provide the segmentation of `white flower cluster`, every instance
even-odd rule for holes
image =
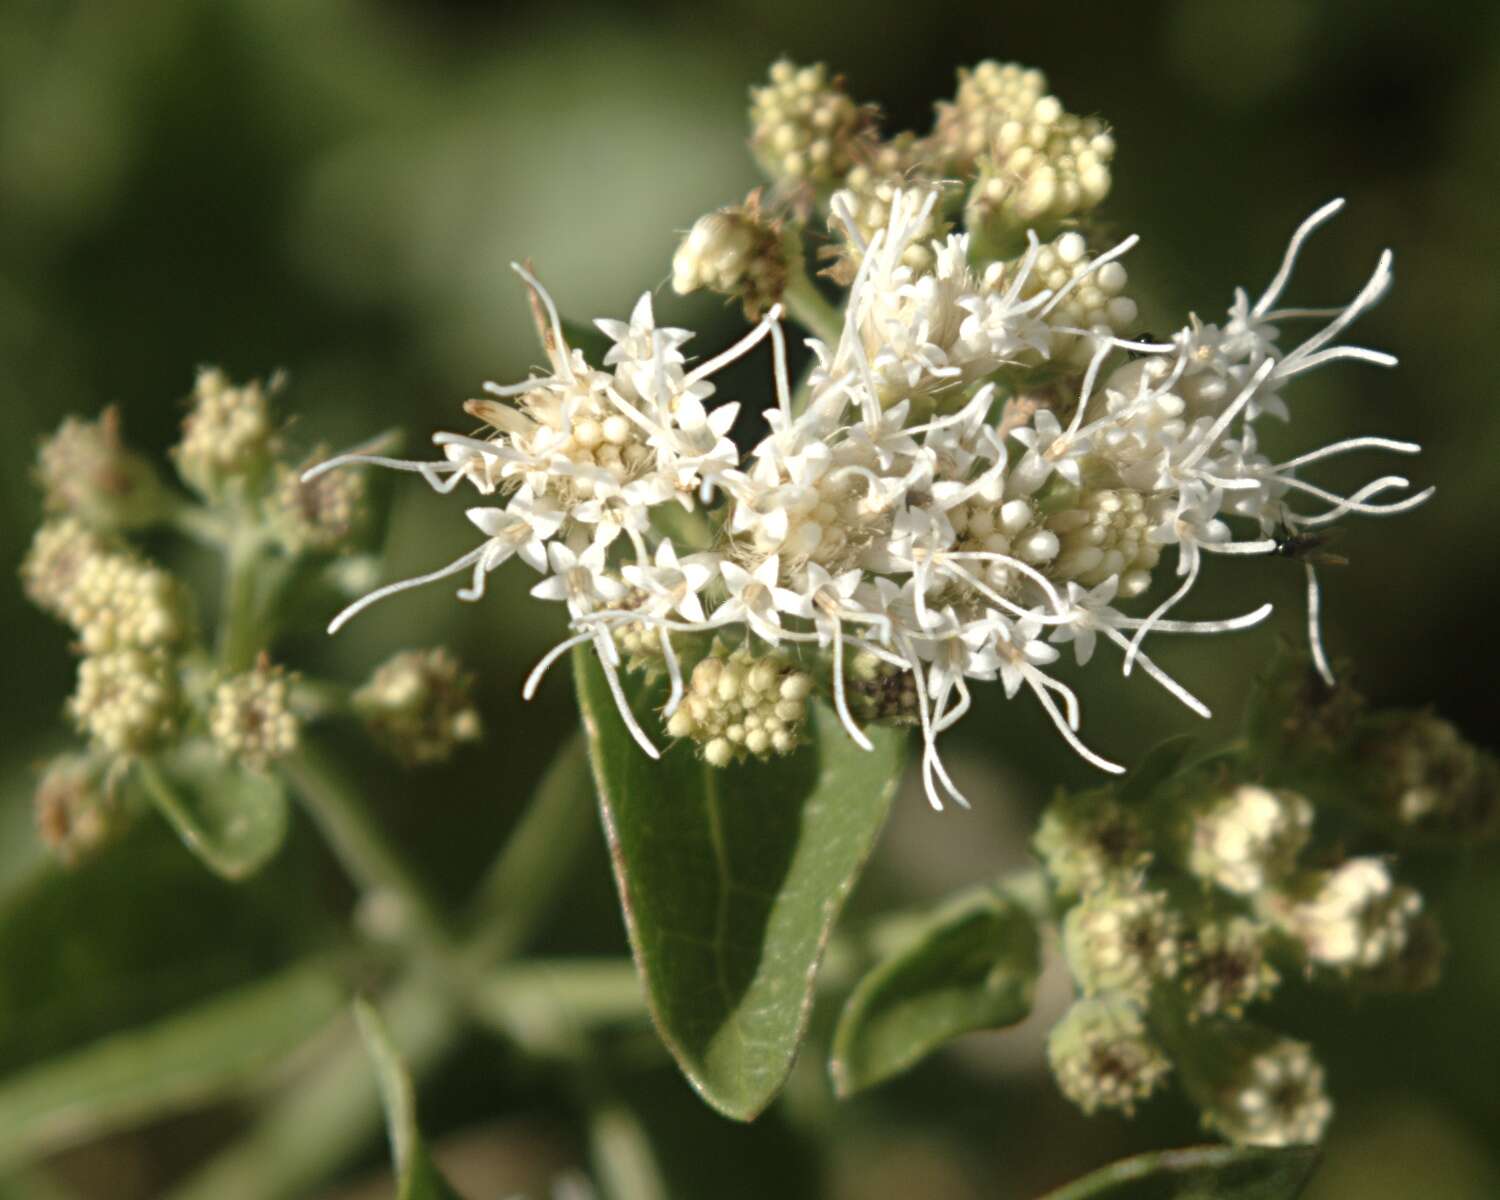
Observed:
[[[869,745],[846,700],[845,653],[854,649],[912,674],[923,743],[922,776],[933,805],[961,798],[936,753],[936,738],[970,707],[969,683],[999,679],[1008,696],[1029,689],[1071,745],[1092,764],[1119,771],[1080,742],[1077,698],[1048,671],[1065,642],[1087,663],[1101,637],[1122,648],[1126,675],[1138,665],[1196,712],[1207,710],[1141,650],[1148,632],[1217,633],[1258,623],[1271,606],[1226,620],[1186,622],[1169,617],[1197,581],[1206,555],[1287,553],[1287,538],[1352,513],[1398,512],[1430,493],[1378,500],[1408,482],[1386,475],[1345,497],[1301,478],[1304,467],[1366,447],[1413,454],[1416,445],[1356,436],[1279,463],[1258,451],[1256,422],[1289,415],[1282,393],[1294,377],[1333,360],[1393,363],[1387,354],[1338,343],[1344,330],[1383,296],[1391,277],[1388,251],[1359,295],[1336,311],[1277,307],[1303,242],[1341,203],[1327,204],[1299,227],[1270,286],[1253,302],[1240,290],[1222,326],[1193,319],[1172,338],[1148,345],[1122,340],[1107,317],[1089,328],[1068,323],[1079,289],[1118,292],[1117,260],[1136,239],[1087,259],[1080,238],[1049,250],[1059,268],[1036,285],[1044,248],[1033,233],[1023,257],[976,272],[964,233],[931,243],[931,270],[913,268],[907,251],[928,225],[938,191],[917,186],[893,199],[889,223],[867,243],[846,223],[861,252],[837,343],[809,340],[816,362],[794,405],[777,307],[729,351],[692,366],[683,351],[689,332],[656,326],[648,294],[627,322],[596,322],[614,345],[597,365],[569,343],[552,299],[524,267],[550,368],[467,407],[491,429],[483,436],[437,433],[442,462],[409,462],[349,454],[318,465],[307,477],[355,460],[415,470],[444,493],[466,482],[488,502],[467,512],[485,539],[462,558],[431,574],[384,587],[344,610],[331,629],[383,595],[458,572],[473,575],[461,598],[478,598],[488,573],[515,556],[544,576],[532,594],[567,605],[574,633],[542,661],[526,688],[569,646],[593,643],[635,739],[653,756],[658,752],[623,700],[617,630],[655,631],[672,685],[667,720],[686,695],[677,635],[739,630],[774,647],[827,653],[833,702],[851,738]],[[764,415],[770,431],[744,456],[729,436],[739,404],[710,405],[715,371],[770,337],[776,402]],[[1065,395],[1040,404],[1012,383],[1028,363],[1078,362]],[[1176,586],[1144,615],[1129,616],[1114,606],[1151,588],[1160,556],[1174,551]],[[1306,317],[1319,323],[1311,336],[1284,348],[1277,325]],[[1316,578],[1306,566],[1315,659],[1327,671],[1318,633]],[[710,508],[696,544],[681,530]],[[1294,512],[1292,498],[1313,500],[1314,512]],[[1248,522],[1248,537],[1231,533],[1232,520]]]

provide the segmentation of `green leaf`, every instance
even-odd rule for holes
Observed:
[[[237,1086],[304,1043],[343,1010],[344,990],[329,971],[309,966],[251,985],[139,1028],[116,1034],[0,1082],[0,1167],[9,1167],[153,1117],[184,1109]]]
[[[300,840],[255,879],[233,885],[204,870],[162,821],[139,821],[105,852],[70,870],[50,864],[10,891],[0,906],[0,1072],[10,1073],[114,1032],[145,1025],[323,948],[340,930],[325,905],[309,900],[327,866],[310,839]]]
[[[1177,773],[1186,761],[1197,740],[1193,735],[1184,734],[1169,737],[1151,748],[1134,768],[1117,786],[1117,794],[1122,802],[1134,806],[1144,805],[1157,788]]]
[[[1318,1162],[1318,1150],[1310,1147],[1276,1150],[1214,1145],[1156,1152],[1121,1160],[1047,1194],[1042,1200],[1293,1200],[1301,1194]]]
[[[148,796],[190,850],[212,870],[226,879],[239,880],[255,873],[272,858],[285,839],[288,822],[288,802],[285,788],[277,778],[222,762],[206,742],[194,740],[157,758],[140,761],[134,769]]]
[[[831,929],[877,839],[898,784],[904,756],[905,731],[872,727],[873,753],[857,748],[822,704],[811,711],[812,744],[787,758],[714,770],[699,760],[688,745],[671,746],[654,762],[631,739],[615,708],[604,675],[591,653],[575,650],[575,678],[627,932],[658,1031],[693,1086],[710,1105],[734,1119],[753,1119],[779,1091],[791,1068],[810,1015],[815,974]],[[636,711],[647,728],[658,725],[646,697],[636,696]]]
[[[1031,916],[1012,900],[987,888],[945,907],[922,923],[905,946],[866,974],[846,1003],[835,1033],[830,1069],[839,1095],[847,1096],[902,1072],[953,1037],[976,1030],[1001,1028],[1022,1020],[1030,1011],[1039,963],[1039,942]]]
[[[355,1016],[367,1050],[373,1062],[386,1114],[388,1133],[398,1178],[397,1200],[459,1200],[458,1194],[445,1180],[431,1159],[417,1125],[414,1089],[409,1075],[377,1010],[363,998],[355,1001]]]

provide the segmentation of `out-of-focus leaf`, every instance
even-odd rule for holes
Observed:
[[[827,709],[817,704],[810,715],[812,744],[786,758],[716,769],[701,762],[687,745],[671,746],[654,762],[632,741],[612,702],[606,679],[591,653],[575,651],[575,675],[609,845],[633,953],[646,982],[648,1001],[660,1034],[689,1080],[708,1103],[731,1118],[751,1120],[771,1101],[786,1079],[807,1026],[816,971],[830,931],[878,836],[901,775],[905,731],[871,728],[874,753],[857,748]],[[633,701],[646,727],[655,723],[647,696]]]
[[[355,1001],[355,1015],[368,1052],[374,1065],[386,1114],[388,1133],[398,1179],[397,1200],[460,1200],[458,1195],[441,1175],[427,1151],[417,1124],[414,1089],[409,1075],[377,1010],[364,999]]]
[[[192,852],[217,874],[235,881],[256,873],[276,852],[285,838],[288,822],[288,801],[284,785],[273,775],[256,773],[221,761],[206,742],[194,741],[156,759],[143,760],[134,768],[148,796]]]
[[[0,1082],[0,1167],[9,1167],[151,1117],[182,1109],[237,1086],[303,1043],[342,1011],[344,991],[333,974],[319,967],[300,967],[136,1029],[113,1035]]]
[[[0,1070],[10,1072],[116,1031],[140,1026],[286,964],[322,946],[337,932],[331,913],[309,898],[321,862],[299,851],[312,849],[309,841],[296,844],[253,880],[233,885],[204,870],[163,823],[142,821],[104,852],[70,871],[53,864],[10,892],[0,906]]]
[[[1193,735],[1177,735],[1168,738],[1151,748],[1136,766],[1117,786],[1117,793],[1122,802],[1133,805],[1144,804],[1159,785],[1171,778],[1185,763],[1197,740]]]
[[[1039,944],[1032,918],[1011,899],[987,889],[938,911],[915,932],[908,944],[866,974],[846,1003],[835,1033],[830,1069],[838,1092],[846,1096],[900,1073],[955,1036],[976,1030],[1001,1028],[1022,1020],[1030,1010],[1039,963]]]
[[[1218,1146],[1203,1146],[1144,1154],[1113,1163],[1046,1195],[1042,1200],[1293,1200],[1301,1194],[1318,1161],[1318,1150],[1305,1147],[1279,1150]]]

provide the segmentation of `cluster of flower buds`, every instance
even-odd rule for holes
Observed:
[[[90,755],[64,754],[53,759],[43,769],[34,794],[34,811],[38,835],[43,843],[64,865],[74,866],[96,853],[120,830],[122,823],[122,803],[98,760]]]
[[[170,488],[151,462],[123,442],[114,410],[91,422],[69,417],[39,448],[35,475],[47,513],[19,570],[28,599],[70,627],[80,664],[66,713],[87,742],[86,752],[61,755],[44,772],[35,798],[39,834],[64,862],[74,862],[105,843],[134,809],[119,800],[136,759],[160,758],[155,767],[169,772],[178,752],[216,749],[226,770],[263,771],[297,748],[308,711],[327,713],[349,705],[311,700],[299,710],[292,677],[258,651],[273,641],[287,587],[299,580],[341,587],[334,556],[355,548],[368,513],[364,475],[353,471],[302,481],[319,454],[298,466],[276,459],[282,447],[270,401],[277,385],[233,384],[218,370],[200,371],[180,442],[170,451],[180,475],[202,502]],[[366,718],[398,756],[414,763],[438,758],[479,733],[466,679],[453,660],[442,655],[421,661],[417,687],[398,700],[389,673],[362,693]],[[231,566],[213,654],[195,618],[199,609],[183,581],[130,544],[127,535],[155,524],[219,547]],[[341,697],[340,689],[324,687],[301,694]]]
[[[210,736],[223,757],[238,762],[252,770],[264,771],[269,762],[296,749],[300,735],[301,722],[291,706],[290,681],[284,669],[275,666],[263,655],[260,661],[249,671],[225,679],[214,688],[209,706],[208,725]]]
[[[826,188],[843,178],[872,141],[873,111],[854,102],[844,89],[841,77],[830,78],[824,64],[800,67],[783,58],[772,66],[767,84],[751,90],[751,145],[767,174],[788,190],[806,186]]]
[[[1387,825],[1389,797],[1428,773],[1418,767],[1404,780],[1361,766],[1376,730],[1422,729],[1413,742],[1437,745],[1437,758],[1466,765],[1450,781],[1468,806],[1486,809],[1500,800],[1491,761],[1431,714],[1369,713],[1346,685],[1328,690],[1306,659],[1279,661],[1262,683],[1251,726],[1294,732],[1310,722],[1323,731],[1319,761],[1286,762],[1252,730],[1253,747],[1217,752],[1150,781],[1058,796],[1043,814],[1033,843],[1060,909],[1061,946],[1081,998],[1055,1030],[1048,1052],[1061,1088],[1084,1109],[1130,1108],[1151,1094],[1172,1067],[1210,1125],[1233,1141],[1274,1146],[1317,1140],[1332,1111],[1313,1050],[1244,1019],[1247,1009],[1270,997],[1283,975],[1303,975],[1326,986],[1371,990],[1412,990],[1436,982],[1442,942],[1418,891],[1397,881],[1393,854],[1342,855],[1347,840],[1368,841]],[[1432,807],[1446,808],[1450,794],[1433,783]],[[1311,688],[1324,693],[1321,705],[1307,699]]]
[[[375,743],[406,765],[420,765],[446,761],[460,745],[478,740],[483,728],[472,698],[473,678],[450,652],[440,647],[399,653],[380,666],[352,698],[354,709],[366,725]]]
[[[111,406],[93,421],[69,416],[41,446],[37,455],[36,476],[47,512],[73,515],[89,526],[108,530],[140,527],[160,518],[168,498],[160,479],[150,462],[124,444],[119,411]]]
[[[756,321],[783,296],[790,270],[782,221],[763,210],[758,189],[741,205],[727,207],[701,217],[684,238],[674,256],[672,266],[673,290],[683,296],[701,288],[740,300],[747,320]]]
[[[801,733],[814,683],[810,674],[797,669],[789,657],[775,652],[758,656],[743,647],[731,652],[719,644],[692,669],[686,695],[666,722],[667,734],[699,743],[705,761],[720,768],[750,755],[762,758],[790,753],[802,742]]]

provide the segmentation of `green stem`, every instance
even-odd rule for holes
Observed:
[[[508,959],[520,951],[542,917],[567,886],[571,871],[590,839],[596,836],[592,817],[593,783],[582,733],[575,733],[558,753],[519,822],[477,890],[472,907],[474,924],[465,944],[464,956],[479,966]]]
[[[843,313],[825,298],[799,263],[790,271],[782,299],[791,317],[828,345],[835,346],[841,337],[844,323]]]
[[[220,549],[230,540],[230,530],[220,516],[208,508],[181,497],[174,497],[174,502],[164,515],[164,520],[168,526],[189,539],[211,548]]]
[[[360,799],[356,785],[306,736],[299,750],[281,760],[279,766],[345,869],[365,893],[392,897],[398,902],[402,924],[413,940],[436,959],[451,960],[454,954],[451,938],[440,910]]]
[[[265,646],[264,631],[258,628],[258,599],[262,541],[242,526],[233,535],[228,547],[218,655],[221,668],[231,674],[249,669],[257,652]]]
[[[601,1085],[593,1084],[587,1089],[595,1094],[588,1101],[588,1127],[589,1149],[595,1175],[605,1200],[665,1200],[669,1193],[662,1177],[644,1127],[629,1107],[603,1090]]]
[[[647,1012],[642,982],[633,962],[627,959],[585,959],[518,963],[490,974],[470,995],[470,1012],[482,1024],[507,1036],[529,1052],[574,1058],[583,1051],[580,1042],[583,1031],[594,1027],[643,1020]]]

